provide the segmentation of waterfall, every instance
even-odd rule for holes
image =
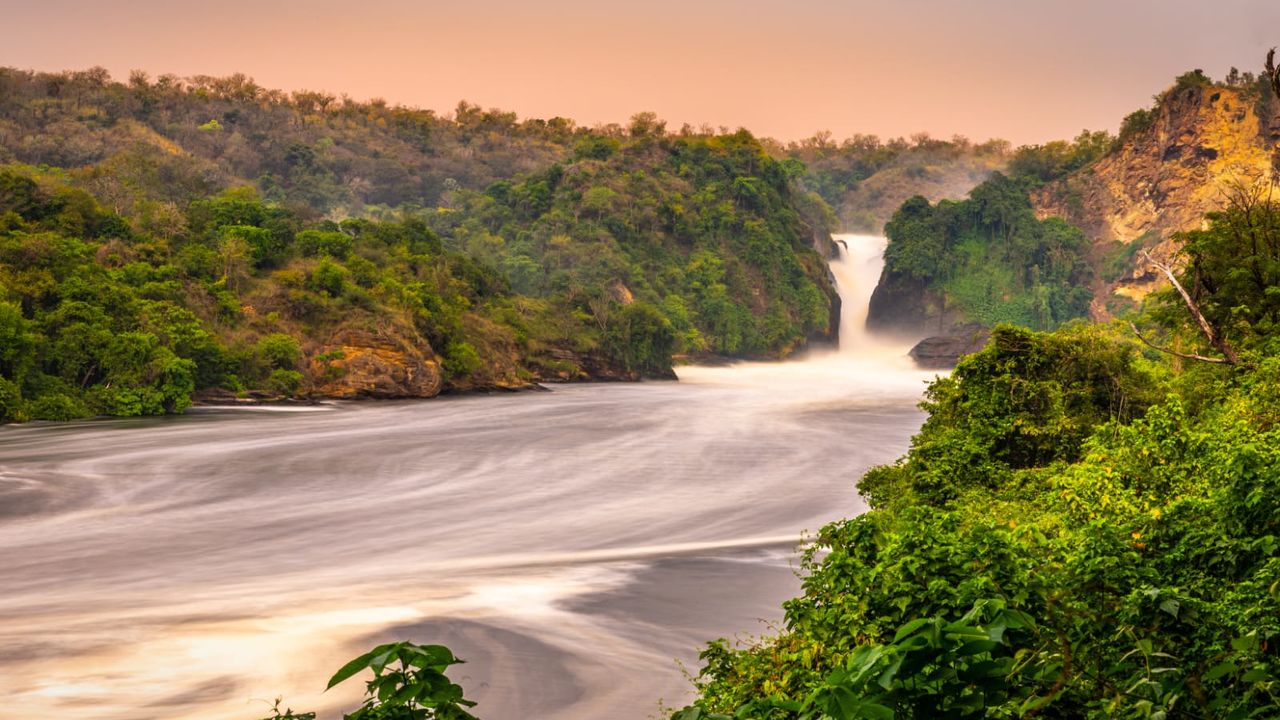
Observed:
[[[834,402],[918,398],[925,383],[938,373],[919,369],[907,355],[911,344],[868,334],[866,324],[870,299],[881,274],[886,238],[872,235],[842,234],[833,237],[840,249],[839,256],[829,263],[841,301],[838,350],[814,348],[786,362],[739,362],[726,366],[678,366],[676,371],[681,383],[703,385],[756,386],[767,399],[762,404],[782,402],[796,405]]]
[[[866,324],[870,300],[883,268],[883,253],[888,241],[880,236],[848,234],[833,236],[839,250],[839,256],[829,264],[841,299],[841,310],[839,328],[839,351],[841,355],[859,355],[883,345],[866,333]]]

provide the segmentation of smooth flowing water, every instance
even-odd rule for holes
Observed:
[[[357,681],[321,695],[324,682],[344,661],[382,640],[447,643],[470,662],[452,671],[487,720],[645,718],[690,699],[677,658],[694,670],[700,645],[716,637],[763,633],[781,618],[780,602],[800,590],[792,565],[802,532],[863,510],[853,484],[865,468],[900,456],[922,418],[914,406],[929,375],[910,368],[901,348],[876,345],[860,331],[883,240],[844,235],[849,251],[833,265],[845,306],[841,350],[786,363],[680,368],[680,382],[557,386],[551,392],[399,402],[330,404],[311,408],[199,409],[181,417],[0,427],[0,718],[262,718],[272,697],[331,718],[358,701]]]

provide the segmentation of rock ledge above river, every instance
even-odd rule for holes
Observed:
[[[929,337],[916,344],[909,353],[919,367],[929,369],[946,369],[953,368],[963,356],[979,351],[984,347],[991,335],[987,329],[975,329],[968,332]]]

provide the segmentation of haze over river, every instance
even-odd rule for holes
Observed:
[[[697,652],[711,638],[765,632],[781,618],[780,602],[800,591],[792,567],[802,532],[864,509],[853,484],[865,468],[900,456],[923,419],[915,405],[930,374],[912,369],[902,347],[880,347],[860,333],[883,240],[844,235],[852,251],[833,265],[845,302],[841,350],[787,363],[679,368],[680,382],[555,386],[552,391],[403,402],[338,403],[305,408],[199,409],[180,417],[0,427],[0,718],[114,719],[261,718],[277,694],[296,710],[319,710],[324,718],[355,706],[364,685],[354,680],[321,696],[325,680],[344,662],[377,642],[398,639],[448,644],[469,662],[451,670],[485,720],[643,718],[657,714],[659,698],[678,708],[692,696],[675,658],[696,670]]]

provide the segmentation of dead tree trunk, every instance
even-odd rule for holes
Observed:
[[[1211,346],[1219,351],[1227,364],[1238,364],[1239,357],[1235,350],[1222,336],[1205,317],[1189,294],[1177,279],[1171,268],[1167,265],[1156,261],[1147,251],[1143,249],[1142,254],[1150,264],[1162,272],[1181,296],[1189,311],[1196,320],[1202,332]],[[1206,360],[1201,357],[1191,357],[1191,359]]]
[[[1280,68],[1276,68],[1275,61],[1276,48],[1272,48],[1266,56],[1265,69],[1275,101],[1280,104]],[[1280,133],[1280,114],[1272,122],[1272,136],[1274,141],[1272,153],[1272,182],[1280,185],[1280,138],[1275,137]]]

